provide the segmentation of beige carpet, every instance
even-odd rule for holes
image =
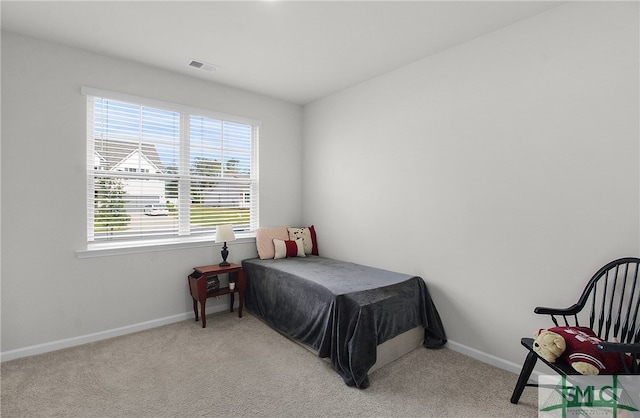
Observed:
[[[282,336],[248,313],[241,319],[230,313],[209,315],[206,330],[194,321],[185,321],[129,335],[59,351],[3,363],[1,367],[1,417],[235,417],[320,417],[337,416],[362,417],[537,417],[537,390],[526,389],[520,405],[511,405],[509,399],[516,380],[516,375],[479,362],[445,348],[438,350],[417,349],[400,359],[370,374],[371,385],[366,391],[348,387],[329,365],[304,348]]]

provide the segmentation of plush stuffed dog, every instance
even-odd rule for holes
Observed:
[[[541,329],[534,334],[535,340],[533,346],[534,351],[542,358],[553,364],[566,350],[566,344],[564,338],[560,335],[554,332],[547,330]]]

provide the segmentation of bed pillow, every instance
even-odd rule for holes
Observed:
[[[291,227],[287,228],[290,241],[300,238],[304,241],[304,246],[305,254],[319,255],[318,251],[316,233],[313,225],[309,227],[295,228]]]
[[[309,228],[313,246],[312,251],[312,255],[316,255],[317,256],[319,255],[317,239],[316,232],[313,224]]]
[[[286,226],[280,227],[259,227],[256,231],[256,243],[258,255],[260,259],[273,259],[275,255],[275,250],[273,241],[274,239],[285,240],[289,240],[289,235]]]
[[[290,240],[285,240],[273,239],[273,242],[275,250],[275,254],[274,259],[278,259],[292,257],[305,257],[304,245],[302,239]]]

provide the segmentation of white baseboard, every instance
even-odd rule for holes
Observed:
[[[36,355],[67,348],[137,332],[189,319],[194,320],[194,313],[192,311],[184,313],[118,328],[76,337],[35,345],[0,353],[0,361],[4,362],[24,357]],[[215,304],[206,309],[206,315],[225,311],[229,309],[228,304]],[[233,309],[235,310],[237,306],[237,301]]]
[[[519,375],[522,368],[522,364],[517,364],[478,350],[450,340],[444,345],[450,349],[482,362],[513,373]],[[534,369],[531,376],[530,381],[534,382],[538,380],[538,376],[543,373]],[[526,350],[523,350],[523,363],[526,354]]]

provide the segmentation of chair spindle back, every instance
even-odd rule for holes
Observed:
[[[623,258],[611,262],[603,267],[591,278],[577,303],[573,321],[575,325],[580,326],[579,317],[584,308],[588,306],[588,325],[598,336],[606,341],[616,341],[622,343],[640,343],[640,279],[639,275],[640,259],[636,258]],[[566,315],[564,319],[566,326],[570,324]],[[557,324],[555,317],[553,322]]]

